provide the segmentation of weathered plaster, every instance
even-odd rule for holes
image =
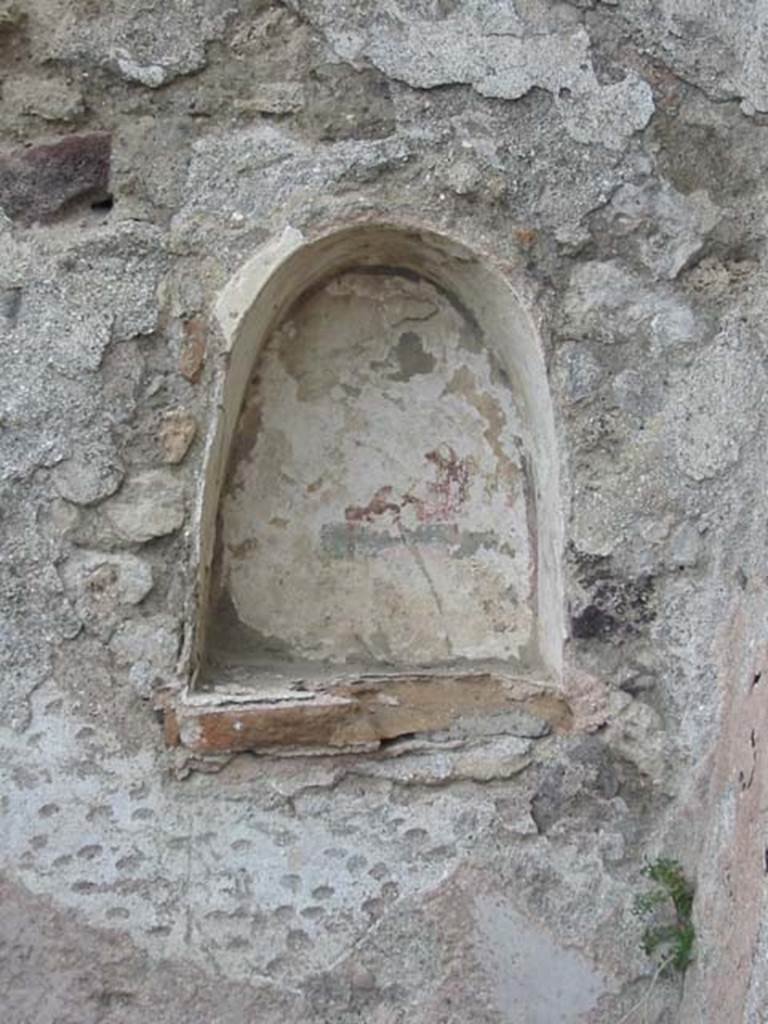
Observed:
[[[3,694],[0,771],[0,1017],[11,1024],[242,1023],[515,1024],[557,1013],[580,1024],[631,1021],[762,1024],[766,1003],[764,731],[765,515],[766,190],[764,4],[650,0],[307,2],[82,3],[78,0],[0,0],[0,328],[4,371],[0,399],[0,683]],[[490,337],[509,340],[505,363],[539,491],[539,599],[537,621],[556,625],[540,645],[566,696],[517,678],[492,717],[461,712],[436,731],[332,756],[205,756],[166,745],[156,709],[188,675],[221,489],[232,437],[260,348],[307,288],[371,264],[404,267],[461,298]],[[676,855],[695,884],[696,958],[684,981],[654,977],[631,906],[646,858]],[[488,418],[479,386],[466,413]],[[414,347],[411,370],[430,362]]]

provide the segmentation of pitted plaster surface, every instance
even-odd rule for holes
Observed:
[[[48,687],[35,696],[37,729],[6,748],[4,816],[24,826],[4,833],[3,855],[16,866],[19,881],[33,893],[48,896],[95,928],[118,929],[153,957],[185,961],[224,980],[269,983],[297,991],[317,972],[331,968],[380,931],[384,918],[440,887],[469,855],[486,863],[504,834],[531,837],[540,852],[521,848],[515,860],[522,877],[533,871],[543,850],[523,794],[500,810],[503,790],[440,784],[440,759],[418,754],[393,763],[315,758],[307,762],[238,763],[216,776],[199,775],[182,782],[168,778],[154,755],[105,747],[81,710],[66,711]],[[585,911],[594,901],[594,865],[585,862],[574,877],[571,897]],[[598,887],[607,905],[616,897],[611,881],[603,878]],[[562,937],[579,935],[579,924],[562,921]],[[27,764],[30,748],[38,753],[34,769]],[[69,777],[66,792],[58,782],[63,772]]]

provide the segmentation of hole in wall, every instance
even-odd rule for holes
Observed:
[[[114,201],[113,196],[110,194],[97,201],[91,202],[90,209],[96,212],[108,212],[112,210],[114,205]]]

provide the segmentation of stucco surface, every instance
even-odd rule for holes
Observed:
[[[0,686],[1,1018],[11,1024],[295,1022],[615,1024],[639,1004],[628,1021],[763,1024],[766,1004],[764,725],[766,582],[766,105],[764,4],[625,1],[350,3],[302,2],[89,3],[73,0],[0,2],[0,335],[4,368],[0,393]],[[290,231],[296,245],[362,221],[439,233],[475,253],[510,281],[542,348],[553,405],[565,573],[563,689],[573,713],[571,730],[531,736],[530,722],[512,721],[495,737],[432,737],[373,755],[201,758],[165,746],[155,704],[176,687],[194,613],[196,518],[206,448],[230,346],[214,313],[223,288],[250,259]],[[654,978],[631,906],[645,858],[677,856],[696,885],[697,956],[684,978]],[[404,442],[399,425],[386,432],[393,452]],[[483,424],[466,424],[479,446]]]

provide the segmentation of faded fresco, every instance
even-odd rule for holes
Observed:
[[[239,425],[222,509],[218,607],[213,613],[212,636],[216,660],[309,661],[377,666],[414,666],[494,658],[524,665],[532,635],[535,553],[531,553],[529,504],[533,499],[526,469],[524,430],[508,379],[476,324],[434,286],[385,271],[344,274],[304,299],[269,340],[259,362]]]

